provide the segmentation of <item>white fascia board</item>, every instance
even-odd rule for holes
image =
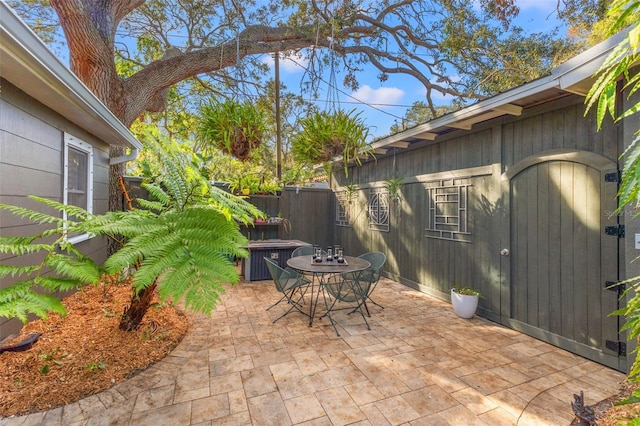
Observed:
[[[583,81],[591,78],[599,69],[613,49],[629,34],[630,27],[620,32],[558,66],[551,71],[551,75],[558,79],[560,88],[565,90]]]
[[[495,109],[499,110],[502,107],[525,97],[536,94],[548,89],[557,88],[572,93],[571,87],[590,79],[603,63],[607,56],[615,47],[621,41],[628,35],[630,27],[591,48],[553,69],[551,74],[502,93],[455,112],[443,116],[393,135],[380,139],[371,145],[375,148],[382,148],[392,143],[410,138],[418,138],[420,134],[429,133],[437,133],[437,129],[445,127],[456,128],[456,123],[472,122],[474,117]]]
[[[52,53],[42,41],[15,13],[4,1],[0,1],[0,76],[8,81],[32,97],[109,144],[141,149],[142,145],[108,108]]]

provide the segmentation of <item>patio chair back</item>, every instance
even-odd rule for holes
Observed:
[[[335,274],[328,278],[323,287],[325,304],[327,311],[325,315],[328,316],[338,336],[340,336],[339,332],[336,326],[336,322],[332,315],[333,312],[341,310],[350,310],[350,313],[358,311],[362,317],[368,329],[370,328],[362,309],[368,296],[373,278],[374,271],[370,268],[358,272],[339,274]]]
[[[372,277],[373,281],[372,283],[375,287],[381,275],[382,268],[386,262],[386,255],[381,252],[368,252],[358,256],[358,257],[366,260],[372,265],[368,268],[371,269],[374,273]]]
[[[357,257],[367,260],[372,265],[367,269],[372,271],[371,280],[371,286],[367,295],[367,298],[374,304],[382,308],[384,307],[371,299],[371,294],[375,289],[379,281],[381,274],[382,269],[386,261],[386,255],[381,252],[367,252]],[[363,304],[368,316],[371,316],[366,301]]]
[[[306,255],[312,255],[314,254],[314,250],[313,246],[303,246],[297,248],[291,253],[291,257],[294,257]]]
[[[269,258],[263,257],[276,288],[283,296],[266,310],[269,310],[285,300],[290,306],[288,310],[279,317],[273,320],[274,323],[295,309],[308,317],[309,315],[301,309],[303,302],[304,294],[310,282],[303,277],[303,276],[292,269],[288,268],[286,270],[282,268],[275,262]],[[293,298],[296,293],[297,297]]]

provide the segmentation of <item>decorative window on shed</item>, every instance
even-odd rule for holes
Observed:
[[[64,138],[64,152],[63,203],[83,208],[91,214],[93,207],[93,150],[91,145],[71,135],[65,133]],[[67,237],[70,242],[75,243],[88,239],[88,234],[70,234]]]
[[[428,220],[425,232],[425,237],[455,241],[470,242],[470,238],[471,234],[468,230],[468,190],[471,184],[458,183],[454,180],[442,180],[427,187],[428,198]]]
[[[369,229],[387,232],[389,231],[389,222],[390,217],[389,212],[389,199],[388,192],[384,189],[371,189],[370,192],[368,210],[368,217]]]
[[[349,207],[348,202],[349,202],[346,191],[341,191],[336,194],[337,201],[336,204],[336,213],[335,224],[338,226],[344,226],[346,227],[350,226],[349,219]]]

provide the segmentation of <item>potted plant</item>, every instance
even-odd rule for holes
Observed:
[[[229,100],[222,102],[214,100],[201,106],[199,111],[200,115],[196,131],[197,139],[195,149],[205,151],[211,148],[216,148],[243,161],[248,160],[253,152],[260,145],[266,129],[266,119],[263,112],[250,102],[240,102]]]
[[[230,192],[236,195],[240,195],[247,196],[258,191],[259,181],[256,176],[250,175],[244,175],[240,173],[230,178],[229,187]]]
[[[451,300],[454,311],[459,318],[466,318],[464,319],[472,318],[477,308],[479,299],[481,296],[480,292],[470,287],[464,287],[456,284],[451,290]]]
[[[314,164],[324,163],[327,170],[327,164],[336,157],[342,157],[346,175],[348,163],[354,161],[361,165],[360,159],[362,155],[371,155],[371,148],[366,140],[369,132],[363,121],[354,110],[347,112],[341,109],[334,112],[322,112],[316,111],[300,120],[300,130],[291,136],[291,147],[294,157],[298,162]]]

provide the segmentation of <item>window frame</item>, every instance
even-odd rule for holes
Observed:
[[[86,188],[86,197],[87,201],[86,206],[77,206],[86,209],[89,213],[93,213],[93,169],[94,157],[92,145],[68,133],[64,133],[63,174],[63,205],[69,205],[69,152],[71,148],[87,155]],[[74,244],[87,240],[92,237],[87,233],[77,235],[69,236],[65,234],[65,240],[70,243]],[[67,220],[67,214],[63,211],[63,219]]]

